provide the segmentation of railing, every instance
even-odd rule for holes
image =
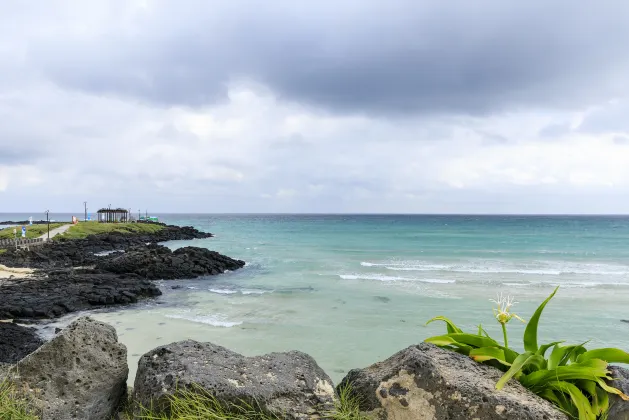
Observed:
[[[25,246],[40,245],[44,243],[44,239],[40,238],[36,238],[28,239],[18,238],[17,240],[13,239],[0,239],[0,249],[5,248],[15,247],[17,245],[18,247]]]

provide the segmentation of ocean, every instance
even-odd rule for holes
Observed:
[[[559,285],[559,291],[546,309],[540,323],[541,341],[566,340],[572,344],[590,340],[589,346],[613,346],[629,350],[629,324],[620,320],[629,318],[629,216],[501,216],[337,215],[159,215],[161,222],[191,226],[216,234],[215,238],[167,243],[172,249],[189,245],[205,247],[248,262],[244,269],[217,276],[191,280],[162,282],[163,297],[128,307],[93,313],[94,318],[113,324],[129,353],[131,384],[139,355],[159,345],[186,339],[214,342],[249,356],[274,351],[300,350],[312,355],[336,382],[352,368],[367,366],[425,338],[446,332],[443,324],[424,325],[432,316],[446,315],[466,330],[475,331],[479,323],[497,339],[502,335],[493,317],[491,299],[501,292],[515,296],[514,312],[528,320],[539,303]],[[519,347],[525,325],[514,319],[509,325],[511,347]],[[71,320],[70,316],[50,325],[62,325]]]

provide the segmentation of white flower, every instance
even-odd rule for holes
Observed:
[[[527,322],[520,317],[514,313],[510,312],[512,306],[516,304],[513,297],[500,293],[497,297],[497,300],[491,299],[489,301],[497,305],[497,308],[493,308],[494,315],[498,322],[504,325],[509,322],[513,317],[523,322]]]

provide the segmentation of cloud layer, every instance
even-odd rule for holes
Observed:
[[[45,2],[35,13],[25,4],[11,3],[0,18],[0,204],[0,212],[52,207],[64,212],[80,208],[83,201],[160,211],[221,212],[351,212],[610,213],[629,212],[629,76],[629,4],[619,0],[578,6],[566,1],[534,1],[519,5],[491,0],[458,4],[428,1],[270,2],[263,8],[251,1],[230,1],[173,1]]]

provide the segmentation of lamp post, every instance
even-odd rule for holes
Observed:
[[[85,201],[83,202],[84,206],[84,221],[87,221],[87,202]]]
[[[50,239],[50,235],[49,220],[49,210],[47,210],[45,211],[47,218],[47,237],[48,241]]]

